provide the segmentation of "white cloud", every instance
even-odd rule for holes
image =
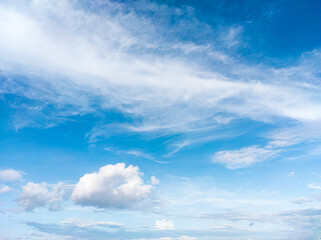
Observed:
[[[226,224],[222,225],[212,226],[212,229],[215,230],[220,230],[227,231],[225,230],[234,231],[245,231],[249,229],[246,228],[237,226],[235,225]],[[251,226],[253,225],[251,224],[250,224]]]
[[[159,184],[160,180],[159,182],[159,178],[158,180],[155,176],[152,176],[151,178],[151,182],[154,186],[155,185]]]
[[[129,150],[117,150],[119,149],[109,147],[105,147],[104,150],[115,153],[115,154],[124,155],[130,155],[138,158],[142,158],[146,159],[159,163],[166,163],[168,162],[156,160],[153,156],[144,152],[137,150],[133,149]]]
[[[17,181],[22,179],[22,173],[19,171],[11,169],[6,169],[8,170],[0,170],[0,180],[6,182],[13,181]]]
[[[124,11],[126,5],[106,3],[103,14],[90,12],[85,8],[67,1],[60,2],[49,0],[45,4],[40,1],[31,1],[20,6],[14,1],[10,4],[0,3],[0,32],[6,37],[0,38],[0,69],[4,79],[0,89],[0,93],[10,93],[24,96],[35,101],[28,101],[31,105],[23,104],[29,113],[13,121],[16,128],[42,123],[47,128],[76,115],[112,109],[125,114],[129,121],[120,123],[116,121],[110,124],[102,123],[98,126],[94,126],[87,136],[89,142],[95,142],[104,137],[131,132],[142,134],[165,134],[199,132],[199,138],[210,141],[208,128],[229,123],[234,119],[243,118],[278,124],[280,119],[294,120],[299,125],[291,129],[286,129],[268,136],[270,143],[264,147],[250,146],[238,150],[220,151],[214,155],[213,162],[221,163],[229,168],[240,168],[274,157],[286,147],[320,136],[321,102],[319,96],[320,87],[318,83],[320,79],[317,66],[321,61],[320,49],[303,54],[297,65],[286,68],[273,68],[260,64],[256,66],[249,66],[226,54],[241,43],[242,26],[225,27],[219,35],[227,43],[226,49],[215,49],[215,41],[200,46],[195,43],[164,38],[158,29],[166,26],[155,26],[150,16],[139,16],[133,11]],[[164,157],[169,157],[193,143],[194,136],[190,135],[187,139],[178,143],[174,141],[169,145],[176,147]],[[216,60],[206,64],[213,67],[205,68],[190,55],[193,51]],[[142,151],[131,150],[118,152],[165,164]],[[153,4],[154,11],[166,8],[170,14],[176,14],[169,7]],[[208,32],[208,26],[197,23],[197,30],[203,26]],[[190,20],[183,26],[188,28],[191,24]],[[13,78],[22,74],[25,78]],[[49,105],[51,110],[46,111]]]
[[[0,194],[9,192],[10,190],[11,192],[11,188],[10,187],[6,185],[0,184]]]
[[[307,64],[303,63],[295,68],[277,70],[259,66],[247,66],[225,56],[224,64],[220,63],[208,70],[197,64],[188,54],[184,58],[177,57],[177,49],[184,49],[190,45],[194,51],[209,55],[217,52],[211,44],[203,46],[176,41],[172,44],[172,39],[165,40],[158,31],[160,26],[154,26],[148,17],[138,17],[134,11],[124,13],[122,4],[107,4],[103,14],[90,12],[69,2],[46,1],[46,5],[40,1],[31,1],[20,7],[0,4],[0,31],[4,37],[0,41],[0,68],[5,75],[20,74],[30,78],[25,83],[29,86],[28,91],[14,79],[5,82],[0,91],[18,94],[36,100],[41,112],[49,103],[55,109],[51,113],[54,120],[83,113],[94,112],[96,107],[104,109],[115,109],[131,116],[134,120],[131,125],[117,125],[124,130],[140,132],[155,132],[161,130],[165,132],[182,132],[221,123],[216,121],[218,113],[228,113],[233,117],[243,117],[263,121],[272,121],[276,117],[290,118],[300,121],[311,121],[321,118],[321,104],[313,88],[296,85],[289,87],[287,79],[295,75],[300,83],[306,80],[304,73],[309,72],[314,76],[315,68],[307,69]],[[241,28],[233,26],[222,33],[232,46],[236,45]],[[321,62],[316,52],[310,54],[314,61]],[[100,130],[91,132],[96,136],[107,133]],[[30,123],[18,121],[21,127]],[[93,107],[90,102],[96,102]]]
[[[123,208],[132,207],[141,203],[148,198],[152,191],[152,185],[144,184],[142,177],[141,179],[142,174],[137,166],[131,166],[126,167],[124,163],[119,163],[114,165],[107,165],[103,167],[97,172],[86,174],[82,177],[76,185],[72,194],[72,198],[75,203],[82,205],[95,206],[99,208]]]
[[[26,185],[22,186],[22,191],[19,196],[17,200],[19,206],[25,211],[31,211],[39,207],[47,207],[48,209],[53,211],[63,209],[61,204],[63,200],[65,193],[64,187],[63,183],[54,184],[50,184],[43,182],[39,184],[38,183],[28,182]]]
[[[315,183],[311,183],[307,185],[308,188],[321,190],[321,183],[319,183],[313,182]]]
[[[249,147],[245,147],[237,150],[219,151],[214,154],[212,162],[217,163],[224,164],[227,168],[231,169],[235,169],[245,167],[247,167],[253,164],[253,163],[260,162],[275,156],[278,152],[277,150],[270,149],[262,147],[255,146],[251,146]]]
[[[70,218],[61,222],[62,225],[73,226],[71,227],[88,228],[100,227],[109,228],[119,228],[125,226],[125,224],[117,222],[96,221],[92,220],[84,219],[73,218]]]
[[[174,226],[173,222],[166,219],[162,219],[164,220],[157,220],[156,219],[154,228],[157,230],[174,230]]]
[[[255,163],[270,159],[276,157],[280,152],[290,151],[292,147],[302,143],[310,143],[317,142],[321,140],[321,134],[320,121],[315,121],[308,123],[301,123],[290,127],[278,129],[273,131],[265,136],[269,141],[266,145],[262,147],[254,146],[245,147],[240,149],[234,150],[219,151],[214,154],[213,158],[213,162],[222,164],[231,169],[247,167]],[[305,155],[314,154],[320,155],[321,153],[318,146],[309,149]],[[295,174],[295,172],[290,172],[288,176],[293,177]],[[303,149],[302,145],[300,149]]]

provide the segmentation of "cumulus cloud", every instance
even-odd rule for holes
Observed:
[[[163,220],[157,220],[156,219],[154,228],[157,230],[174,230],[174,226],[173,222],[166,219],[161,219]]]
[[[129,208],[140,204],[149,198],[152,192],[152,185],[145,184],[141,176],[143,175],[137,166],[131,166],[126,167],[124,163],[120,163],[113,165],[107,165],[100,168],[98,172],[86,174],[80,178],[78,183],[76,185],[72,194],[72,198],[75,203],[85,206],[94,206],[100,208]]]
[[[22,172],[12,169],[8,169],[6,170],[0,170],[0,180],[6,182],[13,181],[17,181],[22,179]]]
[[[26,185],[22,186],[22,190],[17,200],[18,205],[25,211],[31,211],[39,207],[46,207],[50,210],[54,211],[63,209],[61,204],[64,198],[65,194],[64,184],[62,183],[54,184],[50,184],[43,182],[39,184],[38,183],[28,182]]]
[[[61,222],[62,225],[64,225],[72,227],[87,228],[101,227],[106,228],[119,228],[125,226],[125,224],[117,222],[98,221],[90,220],[86,219],[70,218]]]
[[[228,168],[231,169],[235,169],[249,166],[254,163],[263,161],[271,157],[274,157],[277,153],[277,151],[270,149],[262,147],[254,146],[249,146],[251,147],[247,147],[236,150],[220,151],[216,152],[213,157],[213,162],[215,163],[219,163],[224,165]]]

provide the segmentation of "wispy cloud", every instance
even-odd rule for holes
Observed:
[[[312,183],[311,183],[306,186],[309,188],[314,189],[321,190],[321,184],[319,183],[314,183],[316,182]]]
[[[215,163],[219,163],[224,165],[228,168],[231,169],[235,169],[244,167],[248,167],[254,163],[263,161],[270,158],[275,157],[276,154],[277,156],[278,151],[274,151],[270,149],[266,148],[262,148],[257,146],[250,146],[252,147],[247,147],[237,150],[222,151],[216,152],[214,156],[212,161]]]
[[[283,82],[295,73],[303,77],[300,82],[305,80],[303,73],[309,70],[313,76],[316,70],[312,68],[308,69],[304,62],[293,68],[277,70],[272,68],[257,66],[247,66],[235,60],[228,62],[224,61],[224,71],[218,70],[216,66],[207,69],[196,63],[188,55],[184,57],[174,57],[171,49],[186,48],[186,43],[177,41],[171,46],[170,41],[158,37],[156,29],[148,16],[140,17],[133,11],[125,13],[121,4],[113,4],[107,1],[108,7],[104,14],[91,12],[87,9],[66,2],[60,3],[50,1],[45,5],[37,1],[31,1],[22,7],[5,4],[1,4],[1,20],[0,29],[5,37],[0,41],[2,74],[5,78],[1,93],[15,93],[33,100],[33,106],[41,105],[43,112],[50,105],[55,110],[48,113],[54,122],[56,117],[67,117],[102,110],[115,109],[132,118],[132,123],[119,124],[120,128],[135,132],[181,132],[217,124],[213,119],[221,112],[229,113],[235,118],[247,118],[263,121],[272,121],[277,117],[306,121],[320,119],[321,105],[312,86],[303,88],[295,85],[290,87]],[[233,26],[225,31],[226,39],[231,39],[231,46],[235,46],[235,37],[240,31],[240,27]],[[216,53],[212,43],[205,48],[198,46],[189,47],[202,54]],[[148,35],[142,30],[142,26],[150,31]],[[317,51],[310,56],[318,59]],[[229,74],[232,70],[234,78]]]
[[[249,166],[255,163],[260,162],[278,157],[280,153],[287,152],[291,152],[292,148],[300,144],[305,143],[303,144],[319,142],[321,140],[320,135],[320,121],[314,121],[312,122],[297,124],[291,127],[277,128],[279,129],[275,130],[264,136],[268,141],[266,145],[262,146],[257,146],[257,145],[245,147],[240,149],[219,151],[215,153],[211,162],[218,163],[225,165],[228,169],[235,169]],[[312,153],[320,154],[320,152],[315,150],[319,147],[312,147],[308,145],[309,150]],[[294,176],[295,172],[290,172],[288,176]]]
[[[96,221],[92,220],[84,219],[70,218],[65,220],[60,223],[62,225],[70,226],[70,227],[89,228],[101,227],[106,228],[120,228],[125,226],[125,224],[117,222]]]
[[[133,156],[137,158],[141,158],[153,161],[157,163],[163,163],[161,164],[167,163],[166,161],[162,161],[158,160],[153,156],[142,151],[133,149],[129,150],[120,150],[116,148],[106,147],[105,146],[104,150],[120,155],[129,155]]]

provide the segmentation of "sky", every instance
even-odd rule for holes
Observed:
[[[101,0],[2,0],[0,7],[0,240],[22,239],[75,240],[125,239],[142,240],[261,240],[300,240],[321,239],[321,27],[320,0],[286,0],[261,1],[257,0],[176,0],[139,0],[135,1]]]

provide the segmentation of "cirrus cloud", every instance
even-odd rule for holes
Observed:
[[[224,164],[227,168],[231,169],[235,169],[244,167],[248,167],[254,163],[263,161],[271,157],[273,157],[278,154],[278,150],[271,149],[263,147],[253,146],[249,146],[251,147],[246,147],[236,150],[219,151],[214,154],[212,162],[217,163]]]

